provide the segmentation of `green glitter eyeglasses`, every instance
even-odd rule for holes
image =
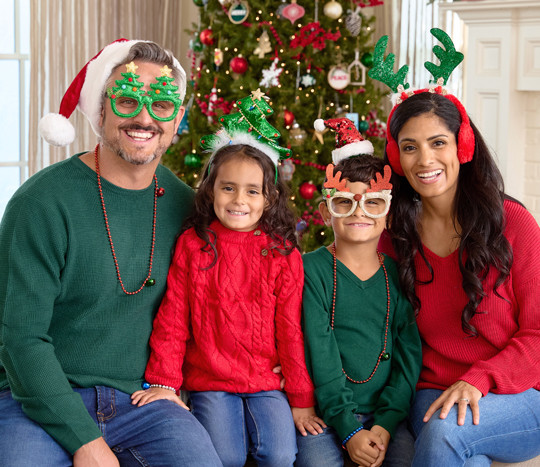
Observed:
[[[173,84],[174,79],[171,75],[171,70],[166,66],[160,69],[162,76],[156,77],[156,83],[151,83],[148,93],[142,88],[145,84],[136,80],[140,77],[135,72],[138,67],[132,62],[126,65],[127,73],[121,73],[123,80],[115,80],[116,85],[111,88],[107,89],[107,94],[111,101],[111,106],[114,113],[118,116],[125,118],[130,118],[139,114],[145,105],[148,112],[153,119],[164,122],[172,120],[176,117],[182,103],[182,99],[177,91],[178,87]]]

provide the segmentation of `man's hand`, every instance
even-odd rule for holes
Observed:
[[[380,435],[367,429],[362,429],[362,430],[353,435],[351,439],[347,442],[345,446],[352,461],[361,466],[366,467],[375,466],[380,456],[381,452],[385,451],[385,447]]]
[[[120,465],[118,460],[103,438],[100,437],[82,446],[74,453],[73,460],[73,467],[119,467]]]
[[[293,418],[295,425],[298,430],[303,436],[307,436],[307,431],[314,435],[318,434],[323,433],[323,429],[327,426],[322,419],[317,416],[314,407],[305,408],[291,407]]]
[[[132,404],[140,407],[154,401],[163,399],[170,400],[188,411],[189,409],[186,404],[171,390],[162,388],[154,387],[150,387],[149,389],[136,391],[131,396]]]

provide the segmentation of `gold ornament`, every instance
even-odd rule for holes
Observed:
[[[342,5],[336,1],[335,0],[331,0],[331,1],[325,4],[323,10],[324,14],[330,18],[333,19],[337,19],[342,15],[343,11]]]

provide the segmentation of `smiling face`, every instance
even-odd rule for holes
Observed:
[[[410,118],[403,126],[397,137],[397,141],[400,153],[400,162],[405,176],[412,187],[422,199],[443,197],[449,202],[453,202],[457,187],[460,165],[457,155],[457,148],[455,136],[448,128],[442,119],[433,114],[429,113]]]
[[[257,227],[266,206],[266,202],[263,192],[263,172],[260,166],[255,161],[242,157],[233,157],[219,166],[217,175],[214,184],[213,195],[214,199],[213,203],[214,211],[222,225],[232,230],[244,232],[253,230]]]
[[[130,118],[120,117],[113,112],[109,98],[105,102],[100,123],[102,130],[101,138],[104,148],[114,153],[129,163],[136,165],[148,164],[162,155],[170,145],[176,130],[184,114],[184,108],[180,107],[178,114],[173,120],[165,122],[155,120],[148,112],[144,105],[139,114]],[[136,72],[139,81],[144,83],[143,90],[150,91],[150,84],[156,82],[156,77],[160,76],[163,65],[135,60]],[[117,80],[123,80],[121,73],[126,73],[126,66],[121,64],[112,74],[108,82],[108,87]]]
[[[319,204],[319,209],[326,224],[331,226],[334,232],[334,237],[338,243],[356,244],[360,243],[364,244],[369,243],[377,244],[386,224],[386,216],[377,218],[370,217],[366,215],[358,204],[352,214],[346,217],[337,217],[332,215],[329,210],[325,201]],[[351,182],[346,179],[346,186],[352,195],[357,195],[358,200],[371,186],[362,182]]]

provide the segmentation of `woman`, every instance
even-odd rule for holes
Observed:
[[[381,250],[397,256],[402,287],[416,311],[419,330],[423,341],[423,365],[411,414],[411,424],[416,440],[413,466],[477,466],[490,465],[492,461],[517,462],[540,455],[540,367],[538,360],[540,341],[540,230],[537,223],[522,205],[505,194],[501,175],[480,133],[470,121],[459,101],[439,88],[402,95],[403,101],[395,107],[389,118],[386,157],[393,169],[393,198],[389,221],[389,235],[380,243]]]

